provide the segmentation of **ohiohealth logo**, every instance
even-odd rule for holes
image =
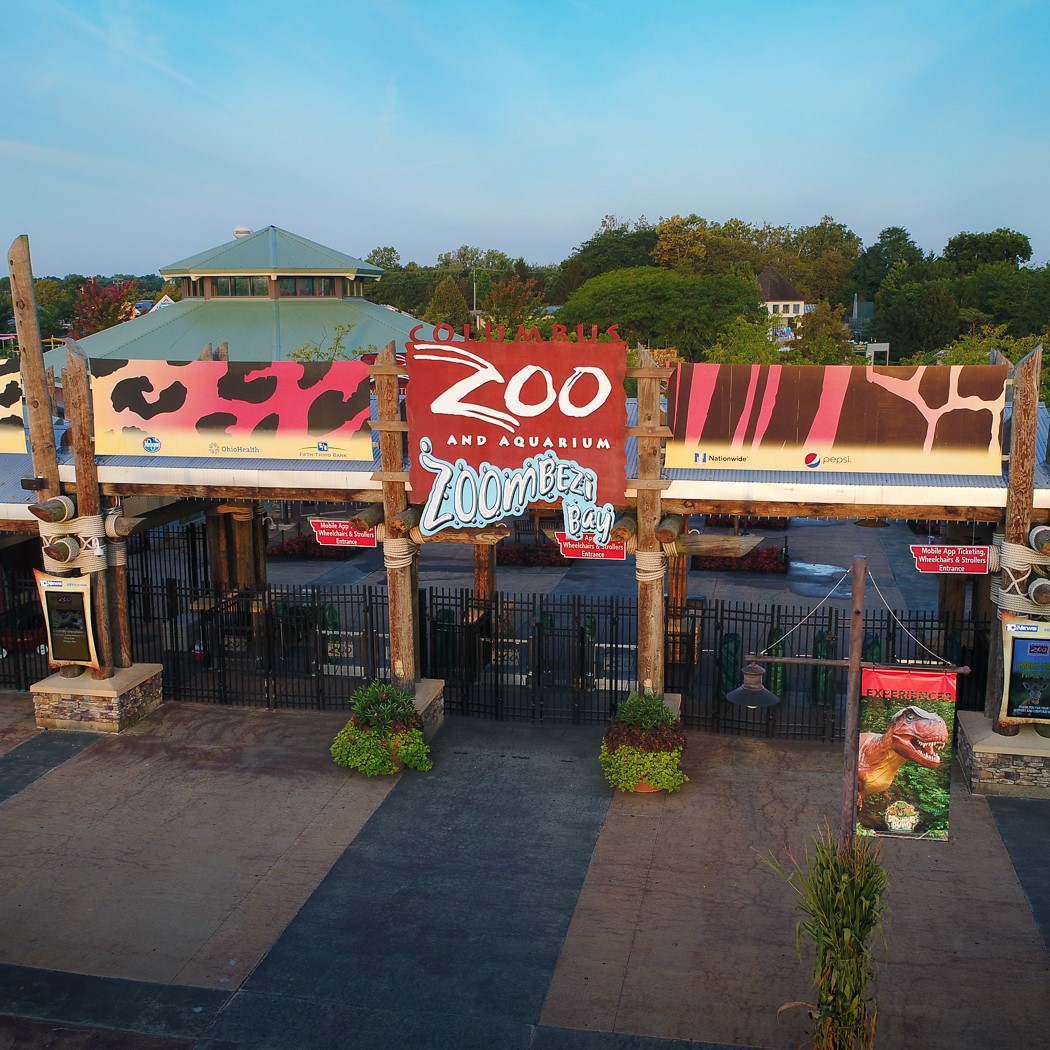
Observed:
[[[161,447],[161,441],[157,438],[153,436],[148,436],[143,440],[142,445],[145,451],[151,453],[155,453],[159,451]]]
[[[806,453],[804,460],[806,467],[812,469],[818,468],[821,464],[821,457],[819,453]]]

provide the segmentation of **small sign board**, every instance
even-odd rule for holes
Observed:
[[[568,558],[598,560],[618,560],[622,561],[626,559],[626,543],[610,543],[603,545],[596,543],[593,534],[586,534],[580,539],[570,539],[565,532],[555,532],[554,534],[559,544],[562,555]]]
[[[985,574],[989,572],[990,548],[986,546],[910,545],[910,549],[915,560],[917,570],[921,573],[960,573]]]
[[[321,519],[309,518],[309,522],[314,532],[317,542],[322,546],[341,546],[375,548],[377,544],[375,529],[361,530],[354,528],[349,521],[336,519]]]

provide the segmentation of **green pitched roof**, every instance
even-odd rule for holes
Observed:
[[[268,227],[161,268],[159,272],[166,278],[207,275],[318,275],[380,277],[384,270],[370,264],[274,226]]]
[[[89,358],[187,361],[196,359],[209,342],[214,348],[226,341],[231,361],[289,361],[289,354],[309,341],[329,347],[337,325],[353,325],[344,343],[347,352],[371,346],[381,349],[393,340],[397,352],[403,352],[410,333],[421,322],[410,316],[360,297],[340,299],[188,299],[151,312],[78,341]],[[66,361],[63,349],[45,353],[45,362],[56,367],[56,374]],[[432,333],[432,326],[424,325],[420,332],[425,339]]]

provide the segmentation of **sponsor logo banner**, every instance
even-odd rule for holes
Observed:
[[[575,541],[592,532],[596,544],[605,545],[614,520],[614,504],[624,500],[626,463],[625,346],[621,343],[435,341],[407,343],[409,382],[406,394],[410,452],[409,480],[415,502],[425,502],[420,528],[428,535],[446,528],[480,528],[526,512],[531,503],[562,503],[566,534]]]
[[[956,695],[956,676],[954,672],[920,671],[863,668],[858,765],[857,834],[947,840],[948,834],[950,781],[952,761]]]
[[[0,452],[13,453],[27,453],[27,447],[23,409],[24,397],[18,358],[0,360]]]
[[[370,413],[368,366],[360,361],[306,362],[167,362],[96,359],[91,361],[91,386],[97,454],[104,455],[170,456],[189,457],[372,461],[372,438],[366,424]]]
[[[666,451],[666,466],[673,468],[799,471],[998,475],[1002,470],[1001,420],[1005,401],[1006,366],[812,366],[683,364],[676,369],[668,390],[668,417],[674,436]]]

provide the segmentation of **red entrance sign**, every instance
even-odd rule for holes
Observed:
[[[600,560],[626,560],[626,545],[622,543],[612,543],[602,546],[595,543],[591,533],[578,540],[571,539],[563,532],[555,532],[554,534],[560,546],[562,555],[568,558]]]
[[[477,473],[486,465],[520,474],[499,484],[494,472],[476,481],[480,492],[469,491],[461,481],[455,497],[463,512],[456,515],[464,525],[481,503],[492,520],[513,516],[520,511],[501,511],[517,492],[527,492],[532,483],[553,490],[570,487],[577,498],[599,504],[624,502],[627,424],[623,387],[627,353],[623,343],[408,342],[407,347],[409,382],[406,395],[410,442],[410,483],[416,503],[433,488],[439,459],[458,475],[460,463]],[[596,484],[568,468],[548,476],[545,462],[553,457],[595,472]],[[555,502],[561,495],[541,494],[527,502]],[[428,463],[421,462],[421,444],[425,439]],[[551,483],[533,480],[530,469]]]
[[[956,573],[987,574],[989,570],[990,547],[983,546],[911,545],[910,549],[915,559],[917,570],[921,573]]]
[[[308,519],[318,543],[323,546],[377,547],[375,529],[361,530],[353,528],[349,521],[328,519]]]

